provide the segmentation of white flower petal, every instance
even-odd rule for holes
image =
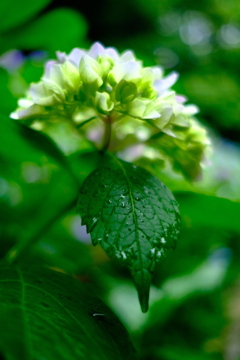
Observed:
[[[187,97],[186,97],[182,95],[176,95],[176,101],[179,103],[184,103],[188,100]]]
[[[81,60],[82,56],[86,54],[86,51],[83,50],[78,48],[74,48],[70,53],[68,57],[67,58],[68,62],[69,61],[78,68],[79,66],[79,64]]]
[[[65,52],[56,51],[56,54],[58,59],[60,63],[62,63],[67,60],[67,56]]]
[[[105,54],[111,57],[112,59],[117,60],[119,59],[119,54],[115,48],[109,47],[105,49]]]
[[[49,77],[50,79],[51,68],[52,70],[53,65],[59,64],[58,63],[58,62],[54,60],[51,60],[47,62],[45,66],[45,68],[44,77],[48,79]]]
[[[20,98],[18,101],[18,105],[23,108],[25,108],[29,107],[34,104],[32,100],[27,99],[23,98]]]
[[[136,62],[132,61],[127,61],[129,62],[124,62],[116,64],[113,68],[112,71],[112,73],[116,81],[116,82],[120,82],[123,79],[128,81],[134,79],[136,79],[140,77],[140,68],[138,64]]]
[[[146,114],[143,114],[145,115],[141,118],[146,119],[156,119],[160,117],[160,115],[156,110],[152,110],[152,111]]]
[[[198,113],[199,112],[199,108],[195,105],[189,104],[190,105],[185,105],[183,111],[184,114],[189,115],[194,115]]]
[[[26,109],[18,111],[17,116],[19,117],[13,117],[11,118],[20,119],[28,119],[33,118],[39,116],[41,116],[46,113],[43,106],[38,105],[34,104],[35,105],[32,105]],[[11,115],[15,116],[15,113],[12,113]]]
[[[91,58],[98,59],[96,58],[100,55],[104,55],[105,51],[105,49],[101,43],[97,42],[95,42],[90,49],[88,53],[88,56],[93,57]]]
[[[130,50],[126,50],[128,51],[123,52],[123,54],[121,55],[119,60],[122,62],[136,60],[136,59],[133,52]]]
[[[153,66],[155,67],[151,67],[152,71],[153,71],[154,77],[155,80],[160,79],[162,78],[163,74],[164,73],[162,68],[159,66]]]
[[[177,80],[179,76],[180,75],[176,72],[173,72],[166,77],[162,79],[155,80],[154,85],[155,89],[157,90],[159,95],[160,95],[166,92],[166,90],[167,90],[173,86]]]

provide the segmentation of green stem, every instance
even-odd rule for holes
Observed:
[[[19,243],[18,243],[11,248],[5,256],[5,260],[10,264],[14,262],[21,257],[23,257],[29,247],[32,246],[43,237],[45,233],[47,233],[57,220],[61,218],[63,215],[69,211],[76,205],[77,199],[75,198],[74,200],[70,202],[62,208],[56,213],[48,219],[47,218],[43,224],[41,224],[40,230],[39,228],[35,230],[35,232],[25,239]]]
[[[94,116],[90,118],[82,122],[83,123],[77,124],[75,125],[77,129],[79,129],[85,125],[86,124],[95,119],[96,119],[96,116]]]
[[[110,143],[111,135],[111,118],[112,117],[108,116],[104,119],[105,121],[105,130],[103,142],[103,146],[101,150],[102,153],[106,152],[106,151],[108,148]]]

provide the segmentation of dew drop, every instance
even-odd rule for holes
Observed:
[[[112,200],[108,199],[107,201],[108,203],[112,203]]]
[[[164,237],[161,238],[161,243],[164,244],[166,243],[166,241]]]
[[[127,256],[125,252],[123,250],[121,253],[123,260],[126,260],[127,258]]]
[[[91,232],[97,224],[98,220],[98,218],[97,217],[93,217],[91,220],[91,223],[89,227],[88,231]]]
[[[115,255],[115,256],[118,260],[122,259],[122,256],[120,252],[118,250]]]
[[[142,219],[139,221],[142,223],[144,223],[144,220]]]
[[[136,201],[140,201],[141,200],[140,197],[136,196],[135,199]]]
[[[128,231],[132,231],[132,229],[130,228],[128,228]]]
[[[157,251],[156,256],[157,259],[160,259],[162,255],[161,251]]]
[[[100,318],[98,319],[105,317],[105,314],[99,313],[93,313],[92,316],[95,317]]]
[[[125,208],[126,206],[124,202],[122,202],[121,205],[122,208]]]
[[[154,255],[156,251],[155,247],[154,249],[153,247],[150,251],[152,255]]]

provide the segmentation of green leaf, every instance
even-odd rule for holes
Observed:
[[[78,203],[78,211],[82,217],[82,223],[87,225],[87,229],[91,234],[94,246],[99,243],[109,256],[117,259],[123,264],[127,265],[131,273],[139,294],[139,298],[143,312],[148,311],[148,300],[152,274],[157,262],[164,257],[167,249],[174,248],[180,229],[180,219],[177,204],[171,192],[155,177],[143,169],[113,157],[104,160],[103,164],[86,178],[81,188]]]
[[[59,8],[48,13],[22,29],[18,33],[12,32],[7,35],[6,40],[10,43],[12,47],[27,49],[38,49],[52,51],[60,50],[69,52],[73,48],[79,45],[79,41],[85,38],[87,30],[87,26],[85,21],[81,14],[67,8]]]
[[[206,227],[213,228],[222,229],[230,231],[240,232],[240,222],[236,220],[240,213],[240,202],[235,202],[227,199],[211,196],[200,194],[196,194],[189,192],[177,192],[175,194],[180,206],[181,213],[183,221],[188,227],[197,228],[201,228]]]
[[[66,212],[75,206],[78,186],[78,183],[69,171],[63,155],[54,143],[45,135],[23,126],[17,122],[0,115],[0,161],[2,165],[0,168],[0,180],[6,184],[6,189],[0,200],[1,221],[0,230],[1,234],[3,234],[1,243],[9,244],[5,250],[3,245],[1,248],[2,254],[9,249],[9,245],[17,242],[11,253],[13,259],[25,248],[31,245],[43,236],[45,231]],[[24,169],[32,169],[37,172],[38,178],[31,183],[31,177],[29,184],[28,179],[24,173]],[[12,189],[17,189],[18,193],[12,193]],[[29,214],[31,214],[31,221],[29,221]],[[8,233],[13,235],[8,238]]]
[[[61,273],[45,269],[30,271],[8,266],[2,263],[0,267],[0,357],[9,360],[30,360],[55,359],[64,360],[89,359],[93,360],[122,359],[133,359],[135,356],[133,347],[130,342],[127,332],[113,313],[95,296],[92,288],[76,280]]]
[[[0,32],[6,31],[12,28],[14,28],[29,20],[48,4],[51,0],[38,0],[34,1],[24,0],[9,0],[7,1],[1,1],[0,4],[1,21],[0,24]]]
[[[66,165],[66,161],[64,156],[60,149],[56,145],[48,136],[40,132],[27,127],[18,123],[18,121],[10,119],[5,116],[0,114],[0,135],[1,151],[1,155],[7,158],[11,157],[17,161],[21,161],[25,154],[30,156],[31,160],[36,156],[33,150],[35,148],[39,151],[48,155],[58,163],[65,167]]]

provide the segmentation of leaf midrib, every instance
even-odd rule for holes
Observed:
[[[25,334],[26,344],[28,348],[27,355],[27,359],[28,357],[33,355],[33,348],[32,344],[30,340],[30,327],[28,318],[27,311],[23,311],[25,310],[25,301],[26,303],[25,296],[25,284],[22,272],[18,269],[17,270],[17,271],[19,275],[19,282],[20,282],[22,286],[21,293],[22,291],[22,295],[20,301],[22,303],[21,310],[22,308],[23,326],[24,332]]]
[[[134,200],[132,190],[130,181],[128,176],[125,170],[120,161],[114,156],[113,157],[113,158],[116,163],[122,171],[127,181],[129,190],[129,194],[132,207],[133,211],[133,217],[136,228],[136,241],[139,254],[139,257],[141,266],[141,270],[143,269],[143,264],[142,253],[139,238],[139,232],[138,234],[139,229],[137,219],[136,213]],[[142,277],[142,281],[144,281],[143,272],[141,271]]]
[[[68,315],[70,317],[76,322],[85,335],[89,340],[89,342],[92,342],[92,336],[87,332],[79,321],[68,309],[64,307],[64,305],[60,302],[58,300],[55,296],[51,294],[47,291],[31,284],[26,283],[25,285],[23,277],[20,270],[18,270],[20,277],[21,281],[23,285],[22,290],[23,288],[23,293],[22,297],[24,300],[24,297],[26,285],[33,288],[46,294],[54,300]],[[108,337],[115,348],[118,354],[120,355],[119,349],[118,349],[116,345],[113,341],[111,337]],[[23,308],[23,309],[27,309],[24,305]],[[104,356],[106,355],[104,354],[103,354]],[[24,304],[25,300],[23,303]],[[29,333],[30,335],[30,330]]]

